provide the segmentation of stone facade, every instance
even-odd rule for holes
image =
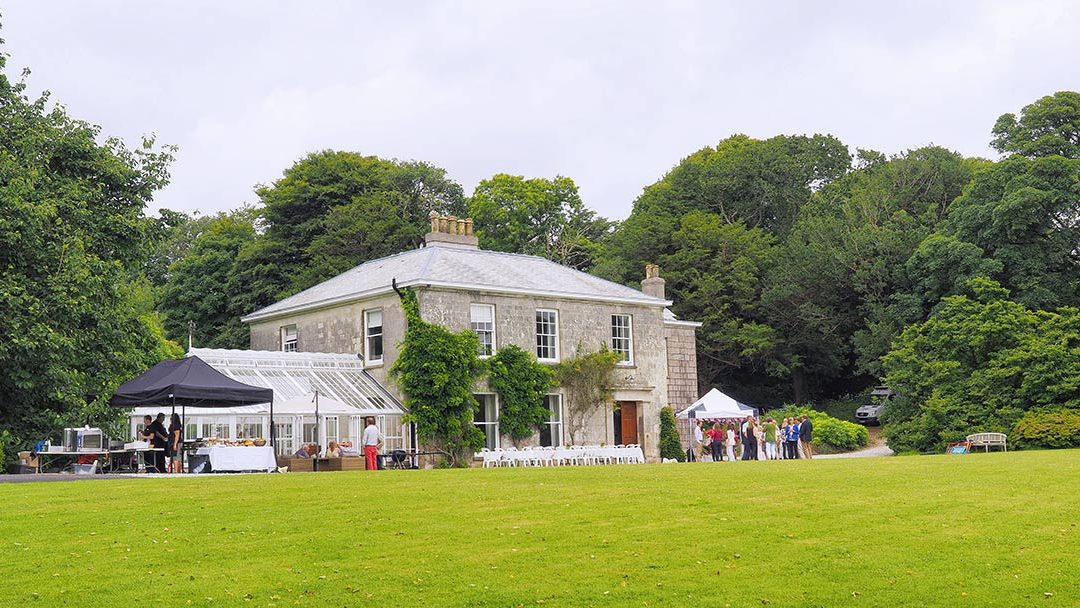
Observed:
[[[536,354],[536,310],[557,310],[559,361],[612,343],[612,314],[631,316],[632,361],[618,366],[613,398],[622,405],[617,414],[610,409],[598,409],[583,418],[572,415],[560,388],[552,392],[563,396],[563,442],[581,444],[616,443],[626,432],[636,432],[638,442],[651,460],[658,456],[659,410],[669,404],[679,411],[698,398],[695,341],[696,324],[664,317],[664,282],[657,267],[650,264],[642,291],[656,299],[642,303],[610,301],[584,293],[581,297],[541,296],[495,289],[463,288],[429,285],[416,286],[422,318],[456,331],[470,328],[470,304],[492,304],[495,312],[495,348],[511,343]],[[366,369],[390,391],[403,398],[389,374],[405,332],[405,317],[396,293],[384,291],[376,295],[300,311],[255,315],[249,320],[252,350],[282,350],[283,328],[295,324],[298,352],[355,353],[363,359],[365,350],[364,323],[365,311],[382,310],[383,362],[366,364]],[[442,233],[442,218],[433,217],[428,243],[476,249],[469,220],[456,220],[454,232]],[[478,393],[488,392],[485,384],[475,388]],[[637,419],[625,419],[633,411]]]

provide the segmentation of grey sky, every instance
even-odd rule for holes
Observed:
[[[133,143],[144,132],[180,147],[171,185],[159,194],[154,206],[209,213],[256,201],[253,185],[271,182],[305,153],[330,147],[442,165],[469,193],[478,181],[499,172],[538,176],[567,175],[577,182],[586,203],[608,217],[624,218],[639,192],[691,152],[740,131],[756,137],[796,133],[832,133],[849,145],[892,153],[934,142],[970,155],[991,156],[989,132],[996,117],[1055,91],[1080,89],[1080,12],[1068,1],[1014,2],[447,2],[97,1],[93,2],[26,0],[2,8],[9,76],[29,66],[31,90],[49,89],[69,112]]]

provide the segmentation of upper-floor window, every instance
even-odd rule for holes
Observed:
[[[486,304],[471,304],[470,311],[470,325],[472,330],[476,332],[479,339],[479,343],[478,354],[482,357],[491,356],[496,348],[495,343],[495,327],[494,320],[495,310],[494,305]]]
[[[383,314],[381,309],[372,309],[364,312],[364,328],[365,360],[366,364],[381,364],[383,360]]]
[[[281,327],[281,350],[285,352],[297,352],[298,336],[296,325],[289,325]]]
[[[535,318],[536,322],[536,357],[542,361],[555,361],[559,360],[558,319],[558,314],[557,310],[537,309]]]
[[[620,364],[625,365],[633,365],[633,357],[632,320],[631,315],[621,314],[613,314],[611,317],[611,345],[612,351],[620,356]]]

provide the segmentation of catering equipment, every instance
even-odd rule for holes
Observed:
[[[98,452],[102,451],[107,445],[107,439],[104,435],[103,431],[99,428],[85,427],[77,430],[77,451]]]
[[[150,443],[147,441],[132,441],[134,442],[123,443],[123,450],[144,450],[150,448]]]
[[[73,452],[77,451],[78,445],[78,431],[81,429],[75,428],[65,428],[63,431],[63,451]]]

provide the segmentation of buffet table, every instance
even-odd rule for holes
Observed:
[[[276,470],[277,465],[273,447],[268,446],[211,446],[198,448],[194,453],[198,456],[204,456],[208,457],[212,472],[272,471]]]

